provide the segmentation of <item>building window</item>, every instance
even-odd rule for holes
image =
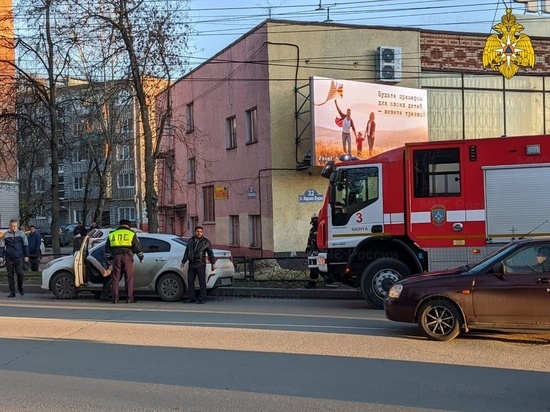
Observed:
[[[236,118],[237,117],[233,116],[226,119],[226,149],[232,149],[237,147],[237,133],[236,135],[237,129],[237,123]]]
[[[189,216],[188,223],[188,227],[189,233],[194,234],[196,226],[198,226],[198,217],[196,216]]]
[[[118,176],[118,188],[133,188],[135,185],[135,175],[132,173],[119,173]]]
[[[190,183],[195,183],[196,175],[196,163],[195,158],[190,158],[188,159],[187,168],[187,182]]]
[[[237,215],[230,215],[229,218],[229,245],[234,246],[240,246],[240,235],[239,216]]]
[[[83,214],[82,210],[73,210],[73,222],[82,222],[83,220]]]
[[[249,215],[249,247],[254,248],[261,248],[261,215]]]
[[[128,133],[128,134],[132,133],[132,119],[126,118],[124,119],[122,119],[121,125],[121,129],[122,133]]]
[[[420,198],[442,196],[460,196],[460,153],[459,148],[443,149],[416,150],[413,154],[414,164],[414,196]]]
[[[116,156],[117,160],[121,160],[132,159],[132,151],[130,145],[119,145],[118,147],[117,145]]]
[[[45,219],[48,214],[49,211],[45,205],[41,205],[37,207],[39,208],[38,209],[36,214],[36,218],[39,219]]]
[[[58,195],[59,199],[64,199],[65,197],[65,186],[64,177],[63,175],[59,175],[58,182]]]
[[[44,193],[46,190],[46,183],[44,179],[43,178],[39,178],[39,179],[35,181],[35,188],[37,193]]]
[[[257,114],[257,110],[258,109],[254,108],[246,111],[246,144],[249,144],[258,142]]]
[[[193,131],[194,129],[194,105],[192,101],[191,103],[187,104],[186,107],[186,132],[189,133]]]
[[[82,126],[80,122],[77,122],[72,124],[72,131],[74,136],[79,135],[82,130]]]
[[[122,207],[118,209],[119,220],[124,219],[133,222],[136,220],[136,215],[135,208],[133,207]]]
[[[74,177],[73,180],[73,187],[75,191],[78,190],[80,190],[79,191],[83,189],[83,177],[81,176],[77,177]]]
[[[203,222],[215,222],[215,213],[214,190],[214,186],[207,186],[203,188],[203,209],[204,217]]]
[[[85,161],[89,159],[89,152],[87,147],[81,147],[76,150],[72,151],[72,159],[73,163],[77,163],[81,161]]]

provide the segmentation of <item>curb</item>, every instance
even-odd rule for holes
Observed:
[[[313,289],[299,288],[270,288],[248,287],[221,287],[214,290],[211,294],[212,296],[229,297],[253,297],[292,298],[332,299],[363,299],[361,292],[355,289],[339,289],[317,288]]]
[[[319,299],[364,299],[360,290],[348,288],[337,289],[321,288],[308,289],[304,288],[272,288],[250,287],[219,287],[211,292],[210,296],[217,297],[232,297],[241,298],[245,297],[256,298],[277,298],[296,299],[300,298]],[[47,293],[47,291],[41,289],[40,285],[24,285],[25,292],[34,293]],[[0,284],[0,291],[8,293],[9,289],[7,284]]]

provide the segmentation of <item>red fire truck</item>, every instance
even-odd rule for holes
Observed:
[[[338,163],[328,162],[321,174],[330,181],[323,206],[319,213],[317,241],[318,251],[308,257],[308,266],[319,270],[325,278],[361,289],[366,300],[374,307],[381,308],[387,292],[393,283],[408,276],[425,271],[458,267],[476,261],[503,243],[523,237],[550,235],[550,136],[529,136],[414,143],[381,154],[366,160],[351,160]]]

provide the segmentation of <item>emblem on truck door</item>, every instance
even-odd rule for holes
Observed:
[[[445,206],[441,205],[434,205],[431,209],[431,220],[433,224],[437,227],[443,226],[446,222],[446,211]]]

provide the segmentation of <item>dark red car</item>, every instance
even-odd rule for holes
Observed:
[[[390,290],[384,304],[387,318],[394,321],[418,324],[424,335],[433,340],[444,341],[453,339],[460,333],[476,328],[485,329],[523,329],[550,330],[550,239],[526,239],[510,243],[473,265],[446,271],[428,273],[408,278],[395,283]]]

